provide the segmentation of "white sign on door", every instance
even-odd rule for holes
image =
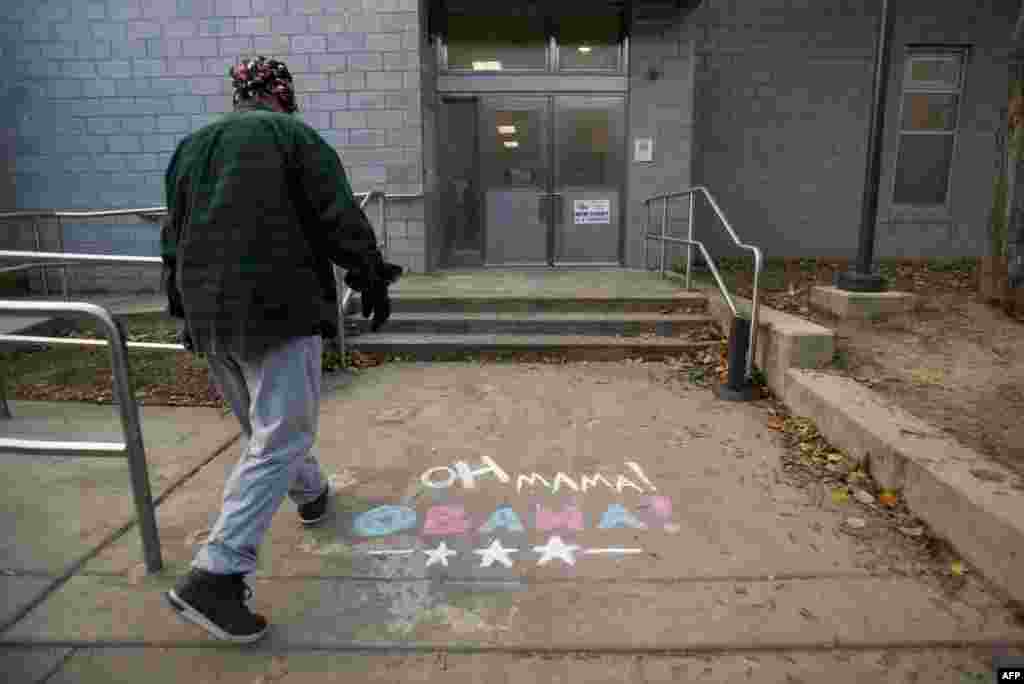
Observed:
[[[610,209],[611,203],[609,199],[593,199],[589,200],[574,200],[574,224],[611,224]]]

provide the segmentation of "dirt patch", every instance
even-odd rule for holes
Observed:
[[[886,270],[892,289],[916,293],[921,298],[917,312],[877,322],[841,322],[810,310],[810,291],[815,284],[830,283],[837,266],[819,265],[813,269],[787,268],[763,297],[766,305],[816,322],[836,331],[837,353],[831,370],[858,380],[916,416],[947,432],[960,442],[1024,474],[1024,336],[1024,323],[997,308],[978,302],[976,270],[962,267],[940,267],[920,261],[893,264]],[[741,296],[750,296],[749,277],[738,277],[736,284]]]
[[[36,345],[27,348],[0,352],[0,361],[5,364],[8,397],[17,400],[93,402],[107,405],[114,401],[110,354],[107,349],[66,345]],[[179,352],[138,350],[129,352],[129,369],[136,400],[143,405],[227,407],[211,382],[205,357]],[[129,342],[175,343],[177,333],[176,322],[158,313],[124,317],[123,328]],[[53,333],[52,337],[77,337],[87,339],[106,339],[99,332],[95,324],[90,321],[70,323]]]

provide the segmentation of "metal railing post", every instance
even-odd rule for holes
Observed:
[[[62,278],[62,294],[65,301],[69,301],[68,270],[67,265],[63,265],[61,268]],[[64,252],[64,235],[62,218],[58,215],[57,217],[58,227],[58,251],[62,253]]]
[[[0,419],[10,419],[12,416],[7,402],[6,391],[6,384],[7,376],[5,363],[4,367],[0,368]]]
[[[341,355],[341,369],[347,368],[348,365],[345,358],[345,298],[347,287],[344,282],[340,266],[334,263],[334,287],[337,292],[338,302],[338,351]]]
[[[665,274],[666,247],[666,236],[668,213],[668,200],[667,196],[664,200],[662,221],[661,230],[660,271],[661,278],[664,278]]]
[[[33,217],[33,227],[35,247],[37,252],[41,252],[41,240],[39,226],[39,217]],[[42,267],[40,271],[41,278],[44,292],[44,296],[49,296],[48,280],[46,267]]]
[[[136,510],[138,516],[144,556],[147,571],[151,573],[159,572],[163,565],[154,508],[148,475],[138,407],[130,381],[130,371],[124,335],[119,323],[104,309],[98,306],[96,314],[107,330],[110,346],[115,395],[120,407],[120,416],[124,433],[131,481]]]
[[[689,200],[688,236],[687,239],[691,242],[694,238],[694,213],[695,193],[690,193]],[[692,270],[693,248],[692,244],[687,244],[687,261],[685,283],[685,287],[688,291],[691,290],[691,276]]]
[[[643,242],[642,250],[644,266],[644,270],[648,270],[650,268],[649,259],[649,249],[648,245],[649,241],[651,212],[651,204],[649,200],[645,200],[644,203],[646,211],[642,244]]]
[[[386,212],[385,208],[386,198],[386,194],[382,193],[379,196],[379,220],[383,246],[382,252],[385,257],[389,257],[389,236],[386,223]]]
[[[752,296],[751,324],[750,339],[747,357],[746,372],[748,381],[753,377],[753,371],[759,323],[759,279],[763,263],[763,257],[760,249],[756,247],[752,247],[754,255],[755,265],[755,269]]]

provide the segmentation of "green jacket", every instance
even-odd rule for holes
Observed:
[[[355,199],[337,153],[316,131],[295,117],[257,104],[228,114],[181,140],[164,176],[168,216],[160,236],[170,314],[185,319],[196,353],[235,353],[246,359],[256,358],[290,338],[318,334],[322,299],[334,299],[335,283],[329,262],[351,270],[374,268],[382,261],[373,229]]]

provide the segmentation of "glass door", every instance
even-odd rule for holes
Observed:
[[[483,235],[478,160],[479,156],[478,145],[479,97],[447,97],[442,100],[440,151],[443,234],[444,241],[443,260],[447,266],[478,266],[482,264]]]
[[[554,223],[554,261],[556,265],[619,265],[621,261],[621,220],[625,167],[625,103],[623,97],[589,96],[555,96],[554,194],[557,210]]]
[[[485,239],[484,260],[487,265],[543,265],[551,263],[551,227],[554,198],[551,191],[550,102],[548,97],[490,96],[481,101],[480,148],[480,172],[484,211]]]

